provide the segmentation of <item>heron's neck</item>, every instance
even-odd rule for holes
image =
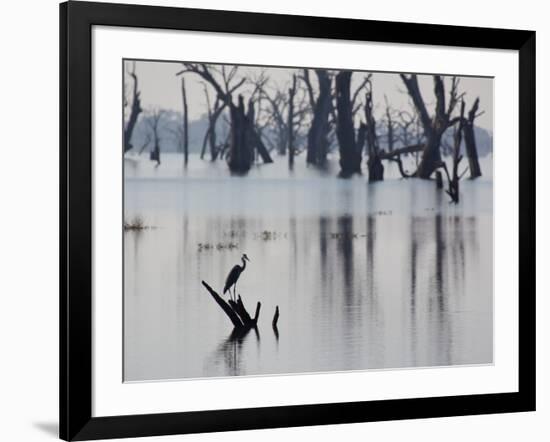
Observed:
[[[241,258],[243,264],[241,268],[242,268],[243,272],[246,266],[246,260],[243,258]]]

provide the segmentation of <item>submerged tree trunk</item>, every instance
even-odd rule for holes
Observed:
[[[250,102],[248,112],[245,113],[245,109],[243,97],[239,96],[238,107],[230,101],[231,133],[229,151],[229,159],[228,163],[231,171],[237,173],[246,173],[252,166],[254,159],[255,148],[264,163],[269,163],[273,162],[268,151],[256,130],[254,122],[254,106]]]
[[[480,177],[482,175],[478,157],[477,147],[475,138],[474,123],[479,106],[479,98],[477,98],[468,114],[468,118],[464,122],[463,130],[464,134],[465,149],[467,154],[470,172],[470,178],[473,179]]]
[[[440,147],[443,134],[440,130],[429,130],[426,134],[426,138],[427,140],[423,151],[422,156],[415,175],[420,178],[429,179],[432,174],[441,162],[441,156]]]
[[[155,132],[153,138],[154,138],[154,142],[152,151],[150,153],[150,160],[157,162],[157,166],[161,164],[160,155],[160,141],[155,128]]]
[[[387,141],[388,151],[391,152],[394,150],[395,137],[394,134],[394,124],[390,107],[387,101],[387,99],[385,96],[386,104],[386,109],[387,137]]]
[[[294,98],[296,91],[296,76],[294,73],[293,77],[292,86],[288,92],[289,97],[287,126],[288,134],[287,138],[288,144],[288,160],[289,168],[293,169],[294,163],[294,153],[295,155],[294,146]]]
[[[245,173],[250,169],[253,159],[253,149],[247,132],[247,125],[243,97],[239,96],[238,107],[231,103],[230,104],[231,130],[231,135],[229,151],[229,159],[228,163],[231,171],[239,173]]]
[[[218,153],[217,146],[217,136],[215,124],[215,119],[214,121],[210,126],[209,135],[209,145],[211,161],[215,161],[217,158]],[[217,121],[217,116],[216,119]]]
[[[207,143],[209,148],[211,161],[215,161],[218,157],[219,149],[217,143],[217,122],[227,104],[218,96],[217,97],[212,108],[206,85],[204,87],[204,92],[206,99],[208,111],[208,127],[203,140],[203,145],[201,151],[201,159],[203,159],[205,154]]]
[[[161,122],[165,111],[158,110],[154,110],[147,121],[151,131],[151,137],[153,141],[153,148],[150,153],[150,160],[157,162],[157,166],[161,164],[160,157],[160,143],[161,139],[160,135],[161,129]]]
[[[160,147],[158,142],[155,142],[155,144],[153,150],[150,154],[150,159],[157,162],[157,165],[160,165],[161,161],[160,160]]]
[[[188,128],[188,111],[187,98],[184,79],[182,76],[181,83],[182,94],[183,114],[183,142],[184,160],[184,164],[188,164],[188,147],[189,143]]]
[[[366,140],[368,151],[368,158],[367,162],[369,175],[368,178],[369,182],[382,181],[384,178],[384,167],[381,161],[378,139],[376,131],[376,121],[373,114],[372,93],[372,87],[369,83],[369,87],[366,94],[365,110],[366,124]]]
[[[318,68],[315,72],[317,76],[319,85],[319,93],[317,98],[313,104],[313,119],[308,133],[306,163],[322,166],[326,165],[326,159],[328,151],[328,136],[330,128],[328,119],[332,104],[331,81],[329,73],[325,70]],[[311,85],[306,81],[311,97],[313,96]]]
[[[197,74],[213,87],[216,93],[216,104],[211,114],[209,131],[207,135],[210,141],[212,159],[216,159],[220,150],[216,144],[215,124],[225,107],[229,107],[230,123],[228,154],[226,156],[230,170],[236,173],[246,173],[253,164],[255,150],[265,163],[270,163],[272,160],[256,129],[253,104],[249,103],[248,114],[245,114],[244,99],[240,94],[237,107],[233,102],[232,94],[246,82],[246,78],[242,78],[231,85],[236,73],[236,66],[228,73],[222,68],[223,84],[215,78],[209,66],[203,63],[183,63],[185,69],[175,75],[179,75],[189,72]],[[206,93],[207,100],[209,100],[207,90]]]
[[[335,79],[336,87],[337,111],[337,125],[336,132],[339,144],[341,176],[348,177],[356,173],[361,173],[361,155],[362,145],[359,149],[355,136],[355,128],[353,122],[351,95],[350,91],[352,71],[342,71],[337,74]]]
[[[452,174],[449,172],[445,162],[441,162],[442,167],[446,173],[448,181],[448,188],[446,192],[450,197],[452,202],[456,204],[458,203],[460,194],[459,189],[459,182],[462,176],[458,172],[459,165],[463,157],[460,152],[462,140],[462,134],[465,122],[464,113],[464,102],[461,103],[461,112],[458,126],[455,130],[454,139],[454,143],[452,155]]]
[[[357,133],[357,139],[356,143],[357,155],[361,163],[363,156],[363,152],[366,141],[366,139],[367,127],[365,123],[361,122]],[[361,167],[360,165],[359,168]]]

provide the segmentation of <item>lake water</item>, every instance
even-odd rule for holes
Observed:
[[[365,176],[347,180],[336,178],[337,166],[323,172],[305,166],[300,155],[292,172],[282,157],[273,164],[255,167],[246,177],[230,176],[224,162],[211,163],[192,156],[185,170],[181,155],[164,155],[158,169],[147,158],[125,158],[125,218],[128,222],[139,215],[150,229],[124,232],[124,381],[138,381],[187,378],[456,365],[492,363],[493,357],[493,279],[492,158],[481,159],[484,176],[476,181],[461,180],[461,203],[450,205],[448,196],[431,182],[400,179],[395,166],[386,164],[386,181],[368,185]],[[203,279],[221,294],[226,275],[245,252],[251,260],[239,279],[238,290],[251,314],[258,300],[262,303],[258,327],[239,339],[231,339],[232,324],[200,283]],[[271,324],[276,305],[281,309],[277,335]]]

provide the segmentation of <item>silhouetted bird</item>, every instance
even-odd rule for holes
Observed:
[[[231,298],[231,292],[230,290],[233,286],[233,300],[236,300],[236,284],[239,278],[241,273],[245,270],[246,266],[246,261],[250,261],[246,254],[243,254],[241,258],[243,265],[241,266],[237,264],[232,269],[228,275],[225,284],[223,292],[225,294],[228,290],[230,293]]]

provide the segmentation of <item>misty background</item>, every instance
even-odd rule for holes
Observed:
[[[181,77],[177,75],[182,69],[182,62],[148,61],[133,61],[125,60],[124,81],[127,89],[133,82],[128,72],[135,65],[135,71],[139,78],[140,99],[144,111],[138,120],[132,136],[132,142],[135,147],[132,152],[147,151],[151,143],[150,137],[152,113],[163,110],[161,125],[161,151],[167,153],[181,152],[181,138],[179,134],[182,120],[182,103],[180,91]],[[475,132],[478,154],[482,158],[493,151],[493,78],[468,77],[460,76],[460,90],[464,91],[464,99],[471,103],[478,96],[480,100],[480,112],[475,122]],[[188,119],[189,153],[200,153],[204,138],[209,125],[207,111],[208,105],[205,93],[204,80],[194,75],[185,75],[188,105]],[[383,120],[387,101],[393,109],[407,109],[413,115],[414,109],[407,91],[397,73],[374,72],[372,75],[374,114],[378,122]],[[240,77],[258,78],[261,72],[270,80],[267,86],[272,92],[288,89],[292,73],[299,73],[299,68],[245,66],[239,65],[239,73]],[[430,113],[435,104],[432,75],[419,75],[418,78],[420,89]],[[223,140],[228,135],[229,127],[227,119],[220,118],[216,126],[218,137]],[[443,154],[452,143],[453,131],[447,131],[443,138]],[[356,71],[351,86],[356,88],[363,77],[371,72]],[[253,85],[245,83],[238,91],[246,96],[252,92]],[[268,129],[261,133],[263,137],[274,139],[277,135]],[[210,87],[206,88],[211,103],[215,102],[215,94]],[[380,144],[381,149],[387,149],[387,139],[381,135]],[[304,134],[295,141],[299,144],[305,142]],[[447,86],[450,77],[444,77]],[[337,146],[333,142],[331,151]],[[381,124],[379,130],[385,130]]]

